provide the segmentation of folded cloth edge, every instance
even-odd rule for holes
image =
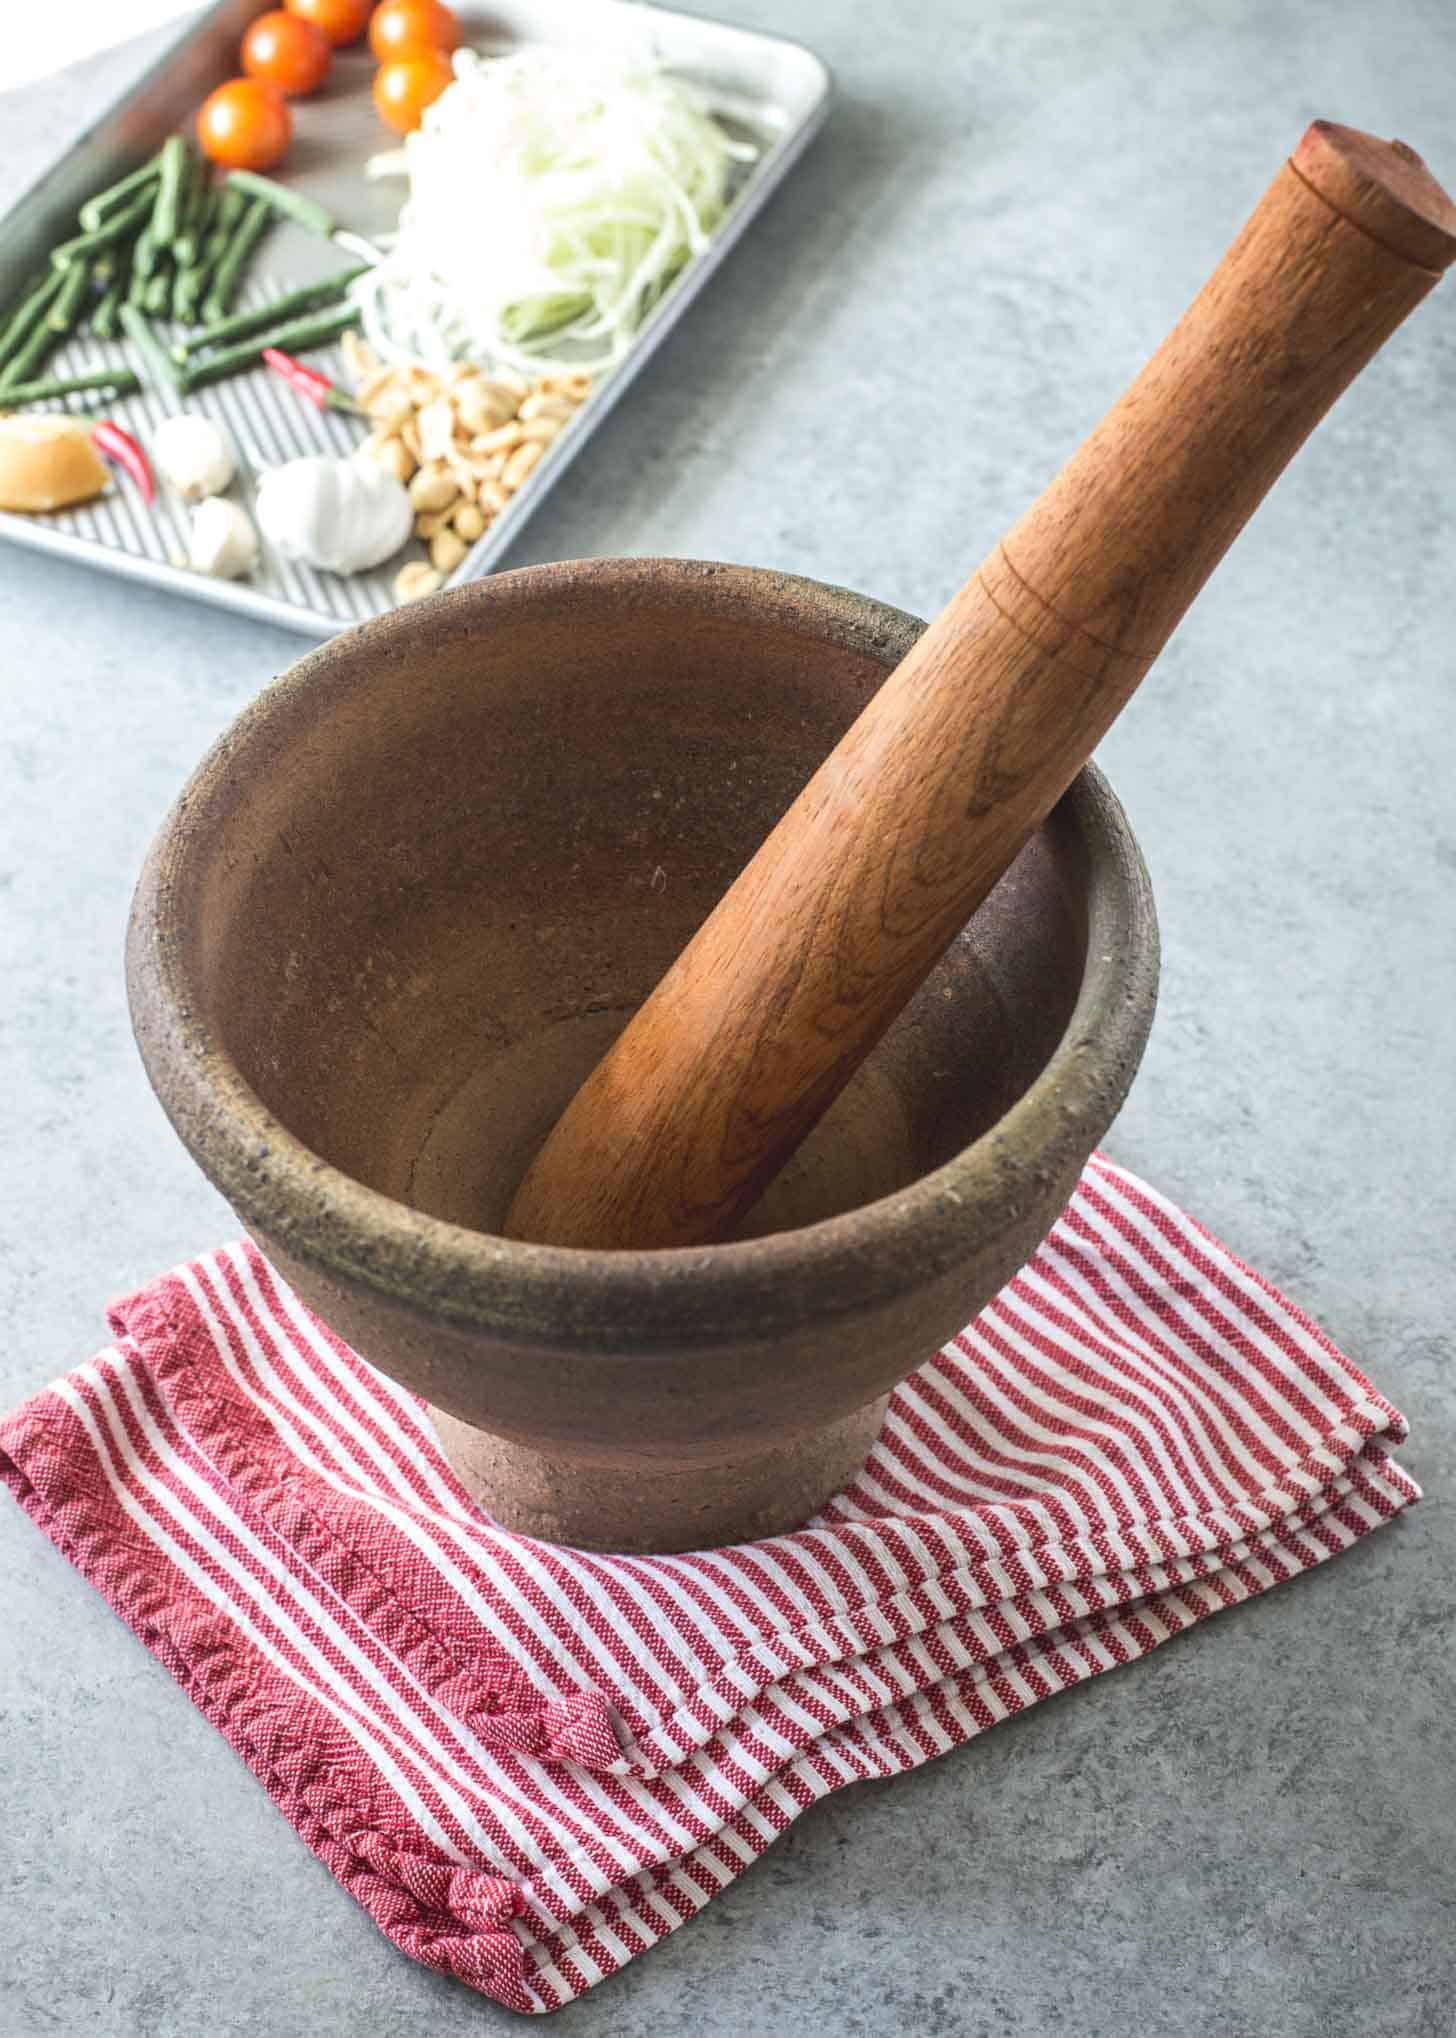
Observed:
[[[334,1789],[326,1780],[295,1786],[261,1734],[228,1703],[229,1685],[216,1677],[219,1645],[229,1658],[243,1647],[226,1624],[209,1634],[189,1618],[176,1629],[176,1598],[149,1606],[145,1579],[86,1515],[84,1495],[42,1493],[25,1468],[39,1446],[36,1427],[14,1440],[14,1417],[0,1424],[0,1479],[67,1560],[97,1589],[247,1764],[302,1839],[401,1951],[521,2012],[540,2013],[560,2006],[702,1908],[724,1881],[725,1851],[738,1873],[809,1806],[847,1784],[903,1773],[1049,1696],[1136,1660],[1219,1610],[1260,1594],[1280,1579],[1232,1581],[1248,1556],[1264,1560],[1327,1512],[1312,1497],[1301,1519],[1276,1522],[1187,1585],[1124,1601],[1054,1629],[1013,1640],[997,1656],[965,1664],[880,1710],[895,1719],[898,1756],[871,1753],[864,1732],[877,1718],[873,1711],[838,1723],[769,1774],[709,1841],[682,1860],[657,1863],[600,1892],[574,1916],[557,1916],[540,1876],[525,1883],[471,1871],[442,1853],[400,1848],[387,1830],[388,1796],[361,1794],[355,1769]],[[1420,1497],[1418,1486],[1379,1449],[1358,1459],[1346,1484],[1376,1518],[1345,1517],[1340,1537],[1304,1549],[1285,1576],[1321,1564]],[[642,1938],[643,1901],[654,1903],[662,1929]],[[328,1739],[328,1721],[315,1725],[315,1740]]]
[[[270,1745],[269,1722],[244,1715],[240,1688],[256,1668],[241,1638],[227,1622],[205,1623],[191,1604],[149,1589],[154,1583],[83,1489],[55,1490],[50,1479],[58,1454],[44,1450],[44,1435],[78,1416],[48,1388],[0,1422],[0,1478],[23,1510],[165,1668],[248,1767],[303,1841],[401,1950],[428,1967],[452,1974],[512,2009],[529,2012],[545,2008],[525,1986],[525,1944],[510,1924],[524,1906],[523,1892],[506,1877],[462,1874],[460,1864],[443,1855],[401,1849],[388,1829],[391,1806],[382,1785],[360,1791],[360,1772],[351,1765],[336,1788],[327,1781],[331,1764],[318,1763],[311,1783],[295,1782],[287,1772],[295,1726]],[[315,1721],[316,1742],[338,1754],[326,1715]],[[32,1477],[32,1461],[39,1455],[48,1463],[37,1467],[45,1484]]]

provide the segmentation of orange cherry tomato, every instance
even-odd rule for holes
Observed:
[[[284,0],[284,5],[290,14],[319,28],[334,47],[341,47],[356,41],[363,32],[369,20],[371,0]]]
[[[236,78],[215,89],[205,100],[197,116],[197,133],[203,151],[213,162],[229,168],[265,171],[281,161],[291,138],[292,124],[286,101],[277,87],[255,78]]]
[[[310,94],[323,82],[332,62],[332,45],[320,27],[282,9],[274,9],[256,18],[245,34],[241,48],[243,70],[250,76],[273,85],[290,97]]]
[[[372,52],[381,64],[428,49],[451,53],[459,44],[459,29],[455,16],[442,0],[381,0],[374,10],[369,23],[369,41]]]
[[[418,127],[424,110],[452,83],[454,73],[449,58],[439,50],[423,50],[382,66],[375,75],[373,97],[377,111],[385,123],[397,132],[406,133]]]

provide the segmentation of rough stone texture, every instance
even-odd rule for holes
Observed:
[[[812,1814],[697,1922],[562,2017],[572,2030],[629,2038],[888,2034],[1447,2038],[1456,1994],[1456,1787],[1449,1750],[1456,1672],[1453,1116],[1453,535],[1456,296],[1448,285],[1366,375],[1267,504],[1102,752],[1152,864],[1166,939],[1163,1005],[1141,1079],[1109,1143],[1303,1300],[1409,1413],[1427,1505],[1333,1565],[892,1785],[846,1793]],[[653,550],[766,562],[849,584],[927,614],[1052,473],[1181,309],[1308,118],[1321,113],[1414,142],[1449,186],[1456,177],[1450,98],[1456,19],[1443,0],[1296,7],[1291,0],[991,0],[867,13],[847,0],[734,0],[737,18],[799,33],[835,66],[841,103],[813,154],[522,540],[518,560]],[[0,1083],[7,1133],[0,1183],[0,1401],[8,1403],[96,1346],[104,1297],[227,1233],[228,1219],[164,1126],[129,1045],[119,966],[125,899],[147,839],[187,768],[253,690],[300,648],[291,638],[13,549],[0,549]],[[17,1511],[0,1505],[0,2026],[5,2038],[355,2038],[358,2033],[505,2031],[509,2015],[404,1963],[294,1839],[236,1758]],[[3,104],[2,203],[140,60],[140,47]]]
[[[510,1528],[595,1549],[670,1552],[775,1534],[803,1523],[864,1460],[890,1391],[997,1293],[1044,1237],[1129,1090],[1155,1013],[1158,939],[1149,881],[1122,810],[1095,769],[1082,774],[794,1157],[779,1236],[728,1239],[696,1255],[685,1283],[680,1254],[543,1249],[510,1204],[529,1157],[808,778],[917,638],[912,617],[821,582],[723,563],[614,559],[539,566],[471,584],[333,639],[252,704],[164,824],[137,885],[125,967],[139,1053],[178,1135],[296,1295],[379,1368],[452,1418],[439,1440],[469,1490]],[[671,1199],[702,1193],[692,1142],[711,1148],[724,1129],[691,1115],[680,1168],[648,1126],[616,1139],[651,1141]]]

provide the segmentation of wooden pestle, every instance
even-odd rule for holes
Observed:
[[[1184,318],[1056,480],[993,551],[877,693],[567,1108],[519,1189],[507,1227],[516,1238],[590,1247],[690,1245],[724,1236],[812,1127],[1083,765],[1234,538],[1314,425],[1456,256],[1456,208],[1411,149],[1322,121],[1313,124]]]

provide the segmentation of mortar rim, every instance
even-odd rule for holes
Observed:
[[[1056,809],[1087,845],[1088,961],[1068,1025],[1038,1076],[994,1126],[942,1166],[889,1195],[796,1230],[720,1245],[611,1252],[521,1243],[431,1217],[354,1179],[306,1147],[269,1111],[202,1016],[184,960],[179,931],[180,896],[207,860],[206,826],[229,795],[249,748],[312,694],[369,685],[441,630],[492,628],[518,604],[613,598],[710,609],[755,623],[770,621],[894,667],[926,625],[916,617],[848,588],[767,569],[696,560],[626,558],[561,562],[503,573],[417,602],[326,641],[264,687],[202,758],[160,827],[138,880],[128,926],[125,968],[133,1028],[149,1080],[181,1141],[248,1228],[333,1280],[364,1287],[382,1304],[519,1345],[583,1353],[707,1348],[740,1339],[745,1321],[767,1336],[889,1304],[964,1260],[969,1226],[984,1238],[1015,1225],[1017,1209],[1083,1159],[1126,1096],[1151,1025],[1158,980],[1158,928],[1146,867],[1121,805],[1095,764],[1081,772]]]

